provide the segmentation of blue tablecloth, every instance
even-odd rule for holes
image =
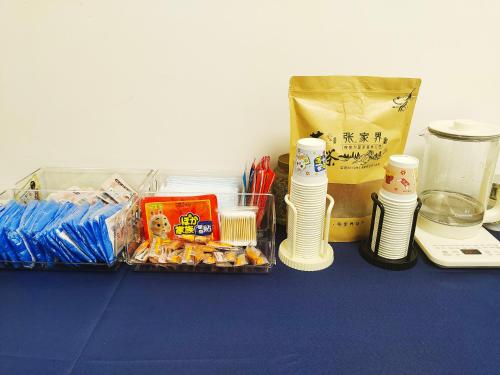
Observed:
[[[356,244],[335,244],[335,261],[333,267],[321,272],[305,273],[289,269],[279,263],[269,275],[184,274],[137,273],[122,267],[117,273],[0,271],[0,289],[2,300],[0,310],[0,373],[21,374],[25,373],[76,374],[104,373],[123,374],[135,373],[292,374],[316,373],[391,374],[500,374],[500,270],[446,270],[433,267],[421,253],[418,264],[412,270],[397,272],[380,269],[367,263],[359,256]],[[284,234],[280,231],[277,245]]]

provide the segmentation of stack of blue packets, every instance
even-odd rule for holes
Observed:
[[[0,208],[0,261],[11,264],[16,268],[22,267],[31,268],[39,263],[51,266],[59,262],[71,264],[92,263],[105,263],[111,266],[116,260],[116,255],[114,249],[114,233],[113,228],[118,217],[124,208],[126,204],[105,204],[100,201],[93,204],[86,203],[78,204],[67,202],[43,201],[34,200],[25,205],[12,200]]]

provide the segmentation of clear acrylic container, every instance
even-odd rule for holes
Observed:
[[[257,201],[261,202],[262,212],[262,218],[257,226],[257,243],[255,247],[262,251],[270,264],[259,266],[250,264],[238,267],[233,265],[222,267],[200,263],[196,265],[163,263],[145,263],[136,261],[133,256],[136,249],[145,239],[142,222],[138,223],[138,231],[141,235],[140,241],[131,241],[127,248],[126,261],[135,271],[162,272],[192,272],[225,273],[268,273],[276,263],[275,252],[275,229],[276,224],[274,196],[270,194],[250,194],[238,192],[234,193],[222,192],[204,191],[170,191],[168,185],[170,176],[188,176],[218,178],[234,177],[234,180],[242,178],[236,174],[220,172],[179,172],[157,171],[140,194],[140,199],[152,197],[181,196],[192,196],[213,194],[217,196],[218,202],[222,202],[225,207],[235,208],[254,207]],[[220,205],[217,213],[220,217]],[[242,183],[238,189],[241,191]]]
[[[97,258],[86,261],[71,261],[78,258],[73,252],[66,260],[56,257],[50,260],[44,260],[43,255],[29,261],[13,260],[4,254],[0,258],[0,268],[19,269],[76,269],[105,270],[116,269],[123,260],[126,252],[128,243],[139,236],[137,224],[140,218],[138,205],[139,199],[138,191],[150,189],[153,174],[153,170],[147,169],[75,168],[54,168],[50,167],[37,169],[17,182],[14,188],[6,190],[0,193],[0,209],[12,201],[22,204],[27,204],[35,200],[40,202],[47,201],[51,194],[68,194],[73,196],[96,195],[103,192],[99,189],[104,182],[116,173],[135,191],[121,203],[122,207],[117,209],[117,213],[106,222],[106,227],[109,240],[99,249],[97,243],[87,243],[89,252],[102,253],[103,247],[108,250],[104,261]],[[22,236],[15,235],[29,245],[31,254],[33,254],[31,238],[36,236],[36,232],[23,232]],[[55,251],[63,251],[55,245],[54,245]],[[45,247],[44,251],[47,256],[49,251]],[[2,237],[2,241],[7,241],[7,237]],[[100,238],[105,238],[102,232]],[[67,250],[67,245],[61,246]],[[4,216],[0,220],[5,220]]]

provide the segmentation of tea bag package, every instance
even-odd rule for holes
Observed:
[[[371,217],[372,203],[370,194],[379,190],[385,174],[384,167],[390,155],[403,153],[421,81],[416,78],[353,77],[345,76],[307,76],[309,77],[291,77],[289,92],[291,127],[290,150],[290,168],[294,168],[296,142],[301,138],[310,137],[321,138],[327,142],[326,161],[329,184],[328,191],[335,199],[330,235],[330,241],[353,241],[368,238]]]

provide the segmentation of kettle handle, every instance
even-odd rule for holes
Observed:
[[[496,189],[496,201],[495,205],[491,208],[486,210],[484,214],[483,223],[493,223],[499,221],[500,221],[500,189]]]

